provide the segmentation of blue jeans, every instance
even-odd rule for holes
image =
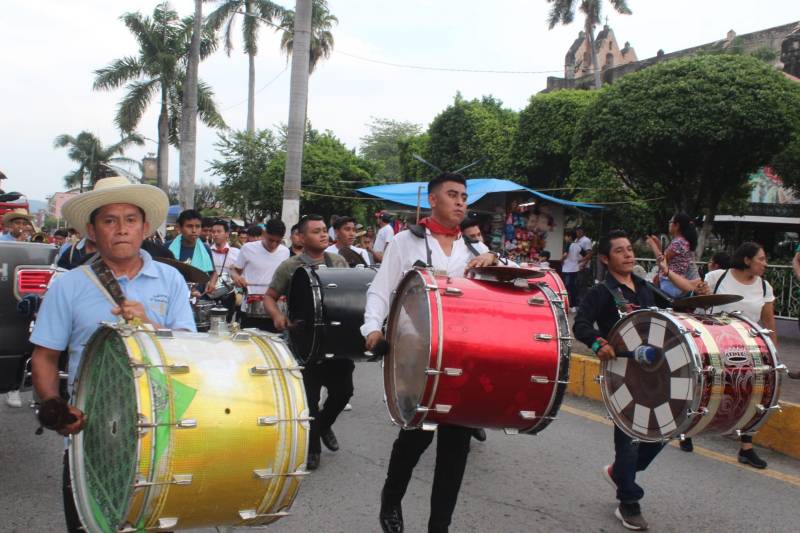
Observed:
[[[651,443],[641,442],[635,443],[631,437],[615,426],[614,431],[615,459],[612,469],[612,477],[617,486],[617,499],[623,503],[636,503],[644,496],[644,491],[636,482],[636,472],[644,471],[656,456],[664,448],[664,443]]]
[[[578,292],[577,290],[578,272],[562,272],[562,278],[568,293],[569,302],[571,307],[578,307]]]

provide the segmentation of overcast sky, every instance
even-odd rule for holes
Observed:
[[[466,0],[329,0],[331,10],[340,20],[333,32],[336,43],[334,54],[319,66],[310,81],[309,118],[316,129],[330,129],[350,147],[357,148],[371,116],[416,122],[425,126],[450,103],[458,90],[468,99],[491,94],[513,109],[523,109],[529,97],[545,88],[547,75],[562,76],[564,55],[580,29],[580,15],[572,25],[548,30],[546,21],[549,5],[545,0],[495,0],[491,2]],[[90,130],[108,144],[120,138],[113,122],[116,106],[125,91],[99,92],[92,91],[93,71],[124,55],[136,55],[137,44],[118,18],[123,12],[139,10],[151,15],[156,0],[5,0],[0,26],[2,86],[0,92],[0,169],[7,175],[6,190],[17,190],[39,200],[63,188],[63,176],[74,168],[63,150],[51,146],[56,135]],[[730,28],[742,34],[800,20],[800,4],[795,0],[628,0],[633,16],[618,15],[605,3],[605,12],[620,44],[629,41],[641,59],[653,56],[660,49],[669,52],[724,38]],[[289,71],[275,32],[262,28],[256,65],[256,127],[269,128],[288,120]],[[230,128],[245,128],[247,83],[247,60],[238,41],[230,59],[221,50],[200,65],[200,77],[213,87],[220,108]],[[218,133],[201,126],[198,130],[198,180],[210,179],[207,162],[217,157],[214,147]],[[538,74],[487,74],[422,70],[393,67],[358,59],[352,56],[400,64],[462,69],[534,71]],[[155,140],[158,107],[153,107],[143,118],[138,132]],[[184,16],[193,10],[192,0],[173,0],[172,5]],[[127,155],[137,159],[156,149],[150,141],[147,146],[130,150]],[[177,181],[178,153],[171,149],[170,181]],[[291,0],[277,2],[293,8]]]

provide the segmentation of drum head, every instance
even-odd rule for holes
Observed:
[[[607,339],[617,352],[632,352],[642,345],[650,345],[656,349],[657,355],[653,364],[640,364],[635,359],[619,357],[602,363],[601,370],[603,377],[602,391],[605,404],[616,424],[630,436],[651,442],[671,438],[686,430],[692,422],[687,415],[687,411],[696,409],[700,402],[701,384],[696,378],[700,362],[695,344],[690,342],[675,317],[663,312],[646,310],[635,312],[618,322]]]
[[[133,373],[123,339],[111,328],[101,328],[86,345],[77,379],[75,399],[77,405],[87,416],[86,425],[71,449],[72,485],[77,506],[83,522],[92,531],[116,531],[125,520],[132,494],[136,471],[138,434],[138,411]],[[92,525],[100,526],[93,530]]]
[[[288,298],[288,317],[293,325],[289,329],[290,343],[294,354],[301,363],[306,363],[314,352],[318,341],[315,337],[314,327],[317,321],[317,306],[321,306],[321,302],[316,302],[314,298],[321,298],[319,291],[314,290],[319,284],[317,277],[313,269],[305,267],[297,268],[292,277]]]
[[[391,309],[388,333],[390,349],[386,362],[388,392],[387,396],[390,412],[398,424],[407,425],[417,414],[416,409],[420,404],[427,382],[426,370],[430,364],[431,352],[431,311],[425,279],[419,272],[411,271],[399,286]]]

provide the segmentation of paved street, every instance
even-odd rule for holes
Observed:
[[[599,475],[600,467],[611,460],[613,433],[600,404],[569,397],[557,421],[539,436],[508,436],[492,430],[486,443],[474,443],[452,531],[504,532],[557,531],[625,531],[613,516],[614,492]],[[736,442],[720,437],[696,438],[696,452],[689,455],[670,445],[641,478],[647,492],[642,508],[654,531],[796,531],[800,516],[800,463],[766,450],[761,452],[771,467],[762,473],[735,463]],[[396,428],[390,426],[382,401],[382,379],[378,365],[364,363],[356,367],[357,391],[353,401],[354,411],[344,413],[335,427],[342,449],[337,453],[324,452],[320,469],[305,481],[290,515],[268,529],[275,532],[376,532],[379,493]],[[60,437],[50,432],[40,437],[34,435],[35,423],[29,410],[11,410],[3,404],[0,408],[0,422],[5,429],[0,445],[0,532],[39,532],[63,530],[60,489]],[[424,454],[403,504],[408,532],[425,531],[434,457],[432,449]]]

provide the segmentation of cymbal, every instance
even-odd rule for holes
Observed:
[[[709,308],[724,305],[740,301],[744,298],[740,295],[724,294],[714,294],[710,295],[703,295],[693,296],[675,299],[672,304],[674,308]]]
[[[507,282],[512,282],[518,279],[526,280],[536,278],[544,277],[545,273],[538,270],[511,267],[495,266],[489,266],[485,267],[476,267],[467,271],[466,277],[472,279],[482,281]]]
[[[186,281],[190,283],[206,284],[210,279],[208,274],[188,264],[172,259],[160,257],[153,257],[154,260],[171,266],[177,269],[183,276]]]

